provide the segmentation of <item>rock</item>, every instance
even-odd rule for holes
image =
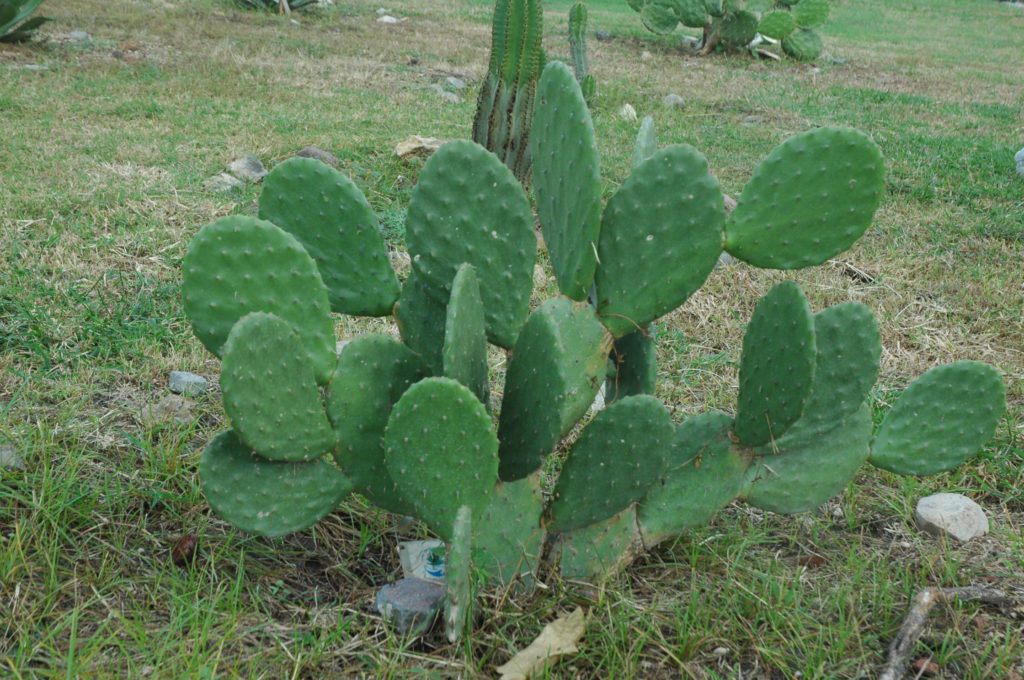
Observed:
[[[91,42],[91,36],[87,32],[79,30],[69,32],[69,38],[74,42]]]
[[[228,171],[237,178],[244,181],[253,183],[260,182],[268,173],[261,161],[254,154],[246,154],[246,155],[232,162],[228,167]]]
[[[392,16],[388,15],[381,15],[376,20],[377,23],[386,24],[395,24],[400,23],[398,19]]]
[[[1024,176],[1024,147],[1016,153],[1014,157],[1016,164],[1016,169],[1019,175]]]
[[[961,542],[986,534],[989,529],[988,519],[981,507],[976,503],[962,494],[940,493],[920,499],[915,510],[915,520],[919,528],[929,533],[939,536],[949,536]]]
[[[714,266],[714,270],[724,266],[729,266],[735,262],[735,258],[727,252],[723,251],[720,254]]]
[[[331,153],[314,146],[308,146],[296,152],[295,156],[306,158],[311,158],[322,162],[332,167],[337,167],[339,163],[339,159]]]
[[[642,51],[640,56],[642,60],[647,61],[645,60],[650,60],[653,56],[651,52],[646,50]]]
[[[613,36],[609,32],[602,30],[597,30],[593,33],[595,38],[600,41],[605,41],[612,40]]]
[[[635,122],[638,118],[637,113],[633,106],[627,103],[621,106],[618,112],[619,116],[630,122]]]
[[[461,79],[454,76],[450,76],[445,79],[444,84],[447,89],[451,91],[460,91],[465,89],[468,85]]]
[[[395,155],[400,158],[418,154],[429,155],[438,149],[444,143],[440,139],[429,137],[425,137],[418,135],[412,135],[398,144],[395,149]]]
[[[427,88],[435,92],[444,100],[454,104],[461,103],[462,99],[454,93],[444,89],[441,85],[435,83],[428,86]]]
[[[245,187],[244,182],[227,173],[221,173],[204,181],[203,187],[208,191],[216,193],[229,193],[237,191]]]
[[[415,578],[404,578],[394,583],[386,585],[379,590],[376,597],[375,608],[400,634],[418,634],[430,627],[445,596],[445,586]]]
[[[192,405],[186,398],[176,395],[168,395],[156,404],[148,406],[141,415],[144,423],[151,427],[159,425],[176,424],[180,425],[189,423],[192,419]]]
[[[378,16],[382,16],[388,14],[390,10],[382,7],[376,10],[376,15]]]
[[[207,390],[208,385],[206,379],[199,375],[183,371],[171,371],[169,377],[169,388],[172,393],[177,394],[181,394],[187,397],[194,397],[204,394]]]
[[[662,101],[663,105],[670,108],[681,108],[685,107],[685,100],[679,95],[673,93],[665,96]]]
[[[34,64],[27,64],[21,67],[25,70],[34,71],[48,71],[50,68],[44,65]]]
[[[336,343],[336,355],[340,355],[343,350],[351,341],[349,340],[337,340]]]
[[[14,447],[5,445],[0,447],[0,468],[7,469],[25,470],[25,463]]]
[[[752,126],[764,122],[764,116],[755,114],[753,114],[745,117],[742,123],[745,126]]]
[[[730,215],[737,205],[737,200],[727,194],[723,194],[724,207],[727,218]]]

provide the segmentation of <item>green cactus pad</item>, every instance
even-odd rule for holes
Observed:
[[[640,12],[642,8],[645,3],[644,0],[626,0],[629,7],[636,12]]]
[[[481,302],[477,276],[471,264],[463,264],[459,269],[453,282],[451,296],[447,309],[444,342],[442,352],[444,375],[457,381],[470,388],[485,407],[489,402],[487,347],[483,306]]]
[[[724,214],[722,194],[717,180],[709,173],[705,157],[688,145],[675,145],[659,151],[636,168],[610,200],[604,212],[598,248],[599,265],[595,278],[598,313],[606,327],[617,337],[644,327],[654,319],[678,307],[701,286],[712,270],[722,249]]]
[[[722,17],[726,12],[723,0],[705,0],[705,6],[710,16],[717,18]]]
[[[743,5],[743,0],[722,0],[722,10],[725,15],[734,13],[740,10]]]
[[[785,281],[772,288],[757,305],[743,339],[735,433],[741,443],[748,446],[764,444],[779,437],[800,417],[811,390],[816,358],[814,319],[800,287],[791,281]]]
[[[950,470],[977,453],[992,438],[1005,410],[1005,385],[999,373],[989,365],[972,361],[959,361],[931,369],[911,384],[902,394],[879,427],[871,446],[870,464],[903,475],[931,475]]]
[[[828,308],[814,315],[816,353],[815,370],[811,391],[799,420],[787,431],[787,436],[805,432],[810,436],[822,436],[858,411],[867,398],[877,378],[881,348],[879,331],[873,314],[865,305],[855,302],[847,302]]]
[[[605,403],[609,404],[625,397],[642,394],[654,394],[657,376],[656,345],[651,333],[653,329],[649,326],[648,329],[638,330],[616,339],[609,358],[614,364],[613,370],[605,382]]]
[[[668,461],[674,428],[667,410],[656,398],[648,395],[639,395],[620,400],[599,412],[580,434],[566,459],[554,491],[550,509],[553,529],[560,531],[573,531],[611,517],[641,497],[664,470]]]
[[[734,256],[756,266],[777,269],[792,269],[819,264],[850,247],[869,226],[884,190],[884,166],[878,146],[861,132],[845,127],[823,127],[793,136],[779,146],[760,164],[747,184],[726,226],[726,250]]]
[[[785,515],[812,510],[842,491],[868,456],[871,431],[870,409],[865,406],[829,433],[822,435],[801,436],[787,435],[777,441],[774,447],[760,447],[757,451],[759,458],[748,468],[743,493],[744,501],[756,507]]]
[[[684,26],[695,28],[702,28],[709,20],[707,9],[704,0],[679,0],[677,7],[679,20]]]
[[[655,154],[658,149],[657,144],[657,140],[654,122],[652,116],[645,116],[641,122],[640,128],[634,146],[632,165],[635,168]]]
[[[806,29],[811,29],[819,27],[824,24],[828,17],[830,5],[828,0],[801,0],[792,6],[792,13],[796,26]]]
[[[544,545],[545,531],[540,522],[540,516],[544,505],[539,473],[514,482],[500,482],[491,495],[491,500],[474,526],[473,562],[475,566],[487,575],[489,581],[505,587],[520,579],[525,587],[532,588],[534,579]]]
[[[646,28],[657,35],[666,35],[675,30],[680,20],[675,4],[669,0],[648,0],[643,6],[640,11],[641,20]]]
[[[589,293],[596,265],[595,250],[600,227],[601,191],[599,160],[591,117],[580,88],[568,67],[560,62],[551,62],[545,68],[539,81],[530,141],[533,158],[533,181],[539,219],[558,285],[563,294],[577,301],[584,300]]]
[[[823,47],[820,35],[812,29],[802,28],[797,28],[782,41],[783,51],[788,55],[799,60],[808,61],[815,59],[821,54]]]
[[[719,29],[722,40],[725,44],[738,47],[746,46],[756,37],[759,21],[757,15],[745,9],[740,10],[727,14],[720,20]]]
[[[221,379],[224,407],[237,434],[244,444],[263,457],[272,460],[294,462],[315,459],[334,449],[336,441],[325,411],[312,369],[301,340],[291,324],[271,314],[256,311],[245,316],[234,325],[224,346]]]
[[[338,443],[334,458],[342,470],[353,482],[357,490],[375,504],[392,512],[408,514],[413,510],[397,491],[385,465],[384,434],[392,408],[409,387],[427,376],[429,372],[423,360],[406,346],[389,336],[381,335],[363,335],[345,345],[339,357],[337,369],[329,389],[327,401],[327,414],[333,426]]]
[[[413,271],[403,284],[399,300],[394,309],[394,317],[404,343],[423,359],[432,374],[440,375],[444,373],[443,350],[446,321],[446,304],[437,303],[434,298],[428,294],[426,286],[421,282]]]
[[[749,461],[733,450],[728,434],[733,420],[728,415],[717,413],[706,413],[686,419],[676,430],[668,468],[642,498],[637,508],[638,521],[645,546],[650,549],[663,540],[705,523],[720,509],[726,505],[739,494]]]
[[[310,462],[291,463],[266,460],[256,455],[238,439],[233,430],[221,433],[210,442],[200,457],[199,472],[203,493],[213,510],[224,519],[245,531],[266,536],[278,536],[307,528],[334,509],[352,491],[352,484],[342,473],[323,459]]]
[[[558,535],[552,547],[553,562],[557,562],[560,574],[564,579],[591,582],[601,582],[613,575],[630,562],[644,549],[637,523],[636,508],[631,506],[612,517],[596,524],[574,531]]]
[[[565,367],[565,396],[562,402],[561,415],[561,434],[567,433],[588,410],[599,390],[606,373],[607,358],[612,342],[611,338],[598,320],[593,308],[585,303],[574,303],[565,298],[553,298],[542,303],[539,310],[552,320],[558,341],[557,350],[558,361]]]
[[[497,441],[486,409],[469,389],[450,379],[435,377],[422,380],[409,388],[393,408],[384,437],[386,467],[399,492],[415,509],[415,514],[446,540],[452,539],[451,533],[458,507],[467,504],[476,515],[487,505],[497,477]]]
[[[518,480],[534,472],[556,445],[562,433],[562,416],[568,385],[568,367],[560,338],[558,325],[549,310],[550,305],[543,305],[531,314],[521,333],[507,369],[498,430],[500,445],[499,477],[506,481]]]
[[[461,506],[457,512],[451,532],[452,537],[448,545],[445,564],[446,573],[447,595],[445,610],[445,624],[447,640],[452,643],[456,643],[468,629],[472,622],[473,603],[472,598],[472,571],[471,548],[473,541],[473,514],[469,506]]]
[[[333,372],[335,361],[335,342],[327,292],[315,263],[294,237],[271,223],[246,216],[229,216],[202,228],[191,243],[183,262],[183,292],[185,312],[193,327],[196,337],[215,355],[220,356],[232,326],[243,316],[256,311],[271,313],[290,323],[298,333],[309,356],[317,383],[326,384]]]
[[[328,291],[331,308],[338,313],[379,316],[389,314],[399,294],[399,287],[376,216],[358,187],[346,176],[316,159],[293,157],[275,167],[264,179],[259,204],[259,217],[273,223],[295,236],[317,264]]]
[[[796,28],[796,24],[792,14],[789,11],[777,10],[768,13],[762,16],[758,28],[758,32],[767,37],[777,40],[782,40],[787,36]]]
[[[474,142],[457,140],[446,144],[427,160],[411,196],[406,223],[408,244],[413,270],[437,305],[446,307],[456,270],[464,263],[471,263],[478,271],[490,274],[481,280],[480,293],[485,312],[488,340],[503,347],[512,347],[528,313],[536,248],[532,212],[521,185],[499,159]]]

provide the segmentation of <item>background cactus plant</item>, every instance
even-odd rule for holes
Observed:
[[[1004,386],[998,372],[982,363],[962,362],[933,370],[911,385],[875,434],[866,403],[877,374],[880,345],[873,317],[863,305],[848,302],[813,314],[796,283],[781,282],[759,302],[744,337],[736,414],[704,413],[676,425],[642,378],[576,431],[602,382],[612,346],[627,364],[650,322],[678,307],[702,284],[722,250],[755,266],[789,270],[820,263],[849,247],[869,226],[884,186],[881,152],[867,136],[849,128],[821,128],[789,138],[761,163],[727,219],[720,187],[697,150],[680,144],[656,152],[652,125],[643,126],[633,172],[602,209],[593,127],[578,82],[565,64],[553,62],[543,72],[533,122],[538,210],[560,294],[528,310],[536,244],[526,196],[501,162],[472,142],[451,142],[426,163],[409,209],[407,227],[413,267],[394,309],[406,346],[388,336],[357,338],[335,355],[327,283],[337,263],[319,263],[288,230],[301,231],[312,222],[344,231],[354,271],[370,273],[385,254],[371,219],[349,220],[346,215],[365,213],[364,200],[348,186],[326,205],[324,183],[289,181],[310,168],[285,162],[267,177],[269,187],[291,186],[295,217],[278,226],[257,218],[226,217],[200,230],[184,262],[185,307],[202,342],[225,360],[224,400],[236,428],[217,437],[202,455],[200,471],[209,503],[228,520],[249,531],[274,535],[311,525],[354,489],[388,509],[415,514],[450,543],[449,636],[457,639],[471,611],[468,561],[492,584],[530,583],[543,555],[550,555],[566,578],[599,579],[626,564],[639,551],[701,523],[734,498],[781,513],[811,509],[841,490],[865,461],[902,474],[932,474],[961,464],[991,437],[1004,409]],[[497,418],[490,416],[480,379],[479,352],[485,340],[512,350]],[[368,298],[389,300],[395,295],[387,276],[375,276]],[[643,348],[638,366],[652,365]]]
[[[589,66],[586,43],[586,34],[588,13],[587,6],[582,0],[578,0],[570,9],[568,22],[569,34],[569,44],[574,72],[586,102],[590,105],[596,93],[596,80],[593,75],[589,73]]]
[[[39,26],[51,19],[44,17],[29,17],[39,6],[43,0],[0,0],[0,42],[13,43],[24,42],[32,38]]]
[[[492,22],[492,46],[488,69],[480,91],[472,132],[473,140],[499,157],[525,187],[529,184],[532,166],[529,150],[529,138],[537,81],[545,62],[545,56],[541,44],[543,29],[543,13],[540,0],[496,0]]]

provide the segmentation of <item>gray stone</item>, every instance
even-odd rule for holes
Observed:
[[[662,101],[663,105],[670,108],[680,108],[685,107],[685,100],[677,94],[672,93],[665,96]]]
[[[339,163],[339,159],[331,153],[314,146],[307,146],[296,153],[297,157],[311,158],[317,160],[333,167],[337,167]]]
[[[735,258],[727,252],[723,251],[720,254],[714,266],[714,269],[717,269],[721,267],[727,267],[735,262]]]
[[[145,407],[141,415],[144,423],[151,427],[159,425],[176,424],[181,425],[190,423],[192,419],[192,405],[188,400],[178,395],[167,395],[158,403]]]
[[[48,71],[50,68],[44,65],[34,64],[27,64],[21,67],[25,70],[34,71]]]
[[[415,578],[404,578],[380,589],[376,595],[375,608],[400,634],[419,634],[430,627],[445,597],[445,586]]]
[[[17,452],[15,448],[11,446],[0,446],[0,468],[23,470],[25,469],[25,464],[22,458]]]
[[[187,397],[193,397],[201,395],[207,391],[208,385],[207,380],[201,376],[189,372],[181,371],[171,371],[169,377],[169,388],[172,393],[181,394]]]
[[[752,114],[745,117],[742,123],[745,126],[751,126],[765,122],[764,116],[756,114]]]
[[[261,181],[268,173],[261,161],[254,154],[246,154],[246,155],[232,162],[228,167],[228,171],[237,178],[244,181],[253,183]]]
[[[920,499],[916,507],[915,518],[918,527],[924,531],[939,536],[948,536],[961,542],[986,534],[989,529],[988,519],[981,507],[972,500],[961,494],[947,493],[940,493]]]
[[[388,15],[383,15],[376,19],[377,23],[388,24],[395,24],[399,22],[398,18]]]
[[[376,10],[376,15],[378,16],[382,16],[389,13],[389,10],[385,8],[381,7]]]
[[[336,343],[336,355],[340,355],[343,350],[351,341],[349,340],[337,340]]]
[[[237,191],[245,187],[242,181],[227,173],[221,173],[204,181],[203,187],[208,191],[216,193],[229,193]]]
[[[91,42],[91,36],[87,32],[79,30],[69,32],[69,38],[74,42]]]
[[[1016,153],[1014,157],[1016,164],[1016,169],[1019,175],[1024,176],[1024,147]]]
[[[445,79],[444,84],[447,89],[453,91],[460,91],[465,89],[468,85],[461,79],[454,76],[450,76]]]
[[[452,92],[445,91],[441,93],[441,98],[450,103],[454,104],[458,104],[462,102],[462,98]]]
[[[612,39],[613,37],[609,32],[602,30],[597,30],[593,33],[595,38],[600,41],[607,41]]]

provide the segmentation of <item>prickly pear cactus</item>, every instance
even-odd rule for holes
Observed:
[[[953,468],[977,452],[994,433],[1006,405],[1002,378],[992,367],[968,361],[937,367],[910,385],[877,428],[873,428],[871,395],[881,355],[878,327],[866,306],[850,301],[813,313],[798,286],[787,280],[768,290],[753,312],[742,342],[737,401],[732,413],[697,414],[676,425],[655,395],[657,320],[680,306],[700,287],[723,249],[753,266],[787,270],[818,264],[850,247],[869,226],[885,183],[880,150],[865,134],[828,126],[787,139],[757,167],[727,220],[720,188],[699,151],[679,144],[658,151],[652,121],[643,122],[633,169],[604,206],[593,127],[579,85],[565,64],[553,63],[542,72],[533,118],[537,207],[560,293],[529,310],[537,243],[529,203],[521,186],[497,157],[469,141],[444,146],[425,165],[411,199],[406,227],[413,266],[400,291],[379,264],[384,247],[373,211],[354,185],[310,163],[287,163],[271,178],[260,203],[263,218],[229,216],[199,230],[184,259],[184,307],[199,340],[223,359],[221,384],[231,429],[217,436],[199,458],[201,486],[213,510],[242,529],[271,536],[307,528],[355,491],[386,510],[416,516],[449,543],[449,634],[456,640],[470,619],[473,578],[502,587],[531,587],[546,556],[564,578],[596,580],[613,575],[641,551],[701,524],[730,502],[741,501],[775,512],[805,512],[843,490],[864,462],[901,474],[931,474]],[[337,353],[332,313],[381,313],[391,304],[402,342],[389,334],[353,338]],[[704,7],[716,22],[743,12],[740,0],[706,1]],[[487,343],[510,349],[502,380],[491,379]],[[603,382],[607,408],[588,414]],[[500,413],[487,410],[491,387],[500,395]],[[338,247],[359,251],[357,260],[330,256]],[[796,14],[818,21],[821,2]]]

